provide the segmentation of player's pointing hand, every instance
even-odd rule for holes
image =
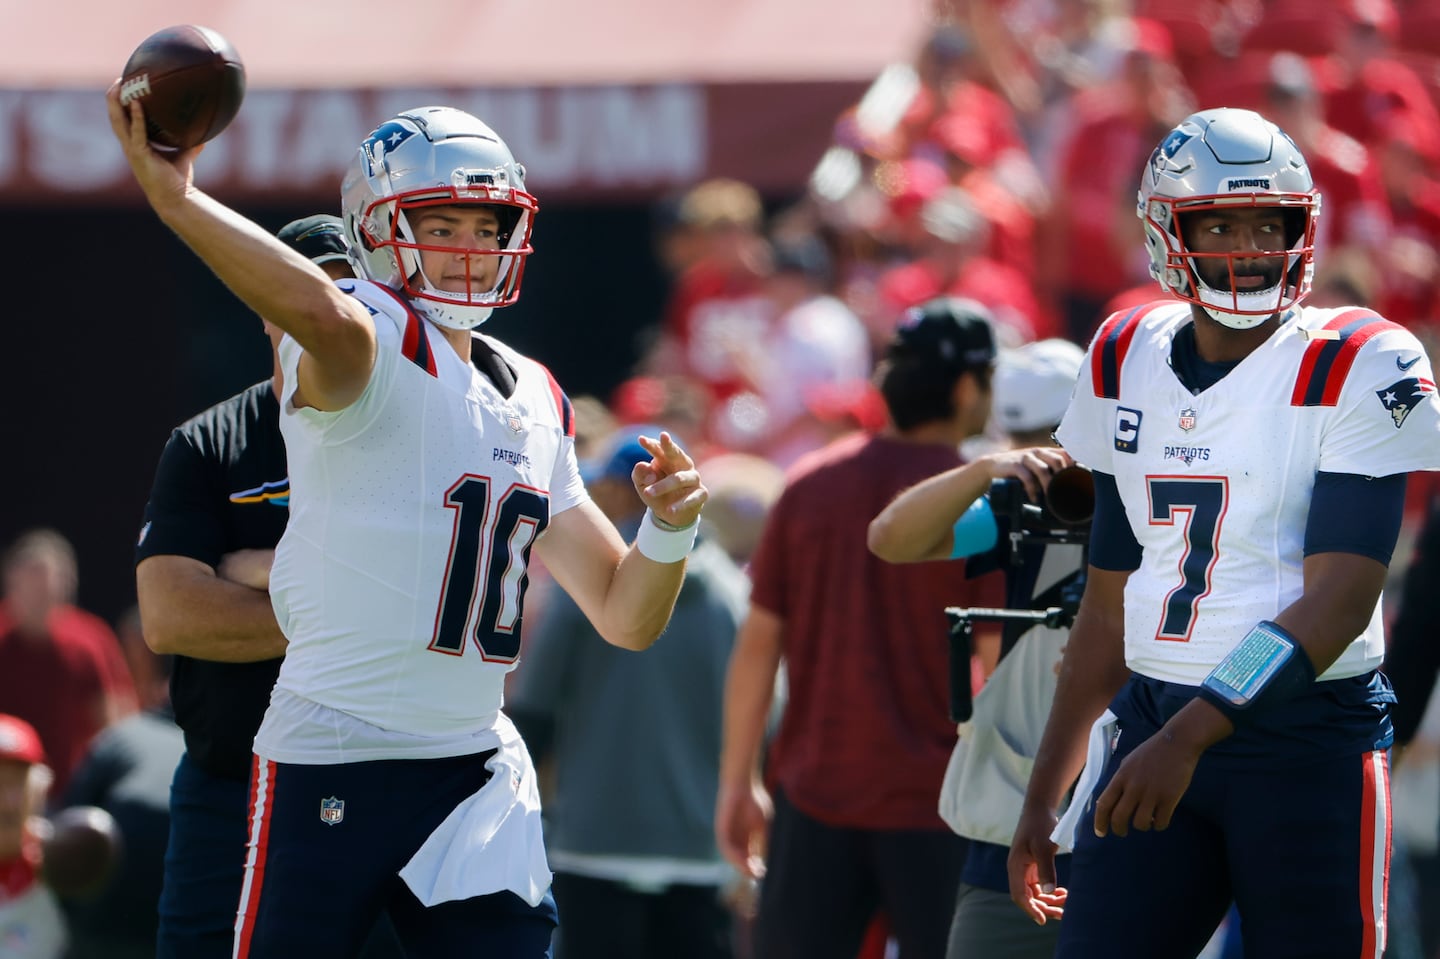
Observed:
[[[668,432],[662,431],[657,440],[643,435],[637,438],[641,446],[654,457],[649,464],[637,463],[632,473],[632,480],[641,499],[662,522],[679,527],[688,527],[697,521],[709,494],[702,482],[691,457],[679,446]]]

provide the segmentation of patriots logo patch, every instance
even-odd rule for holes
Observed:
[[[1396,428],[1400,428],[1410,413],[1424,400],[1427,395],[1435,393],[1437,387],[1433,381],[1417,378],[1405,378],[1375,393],[1384,407],[1390,414]]]

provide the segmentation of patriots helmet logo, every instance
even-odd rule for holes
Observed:
[[[1428,395],[1436,393],[1436,384],[1431,380],[1412,377],[1400,380],[1382,390],[1375,391],[1377,396],[1382,404],[1389,412],[1397,430],[1401,427],[1408,416]]]
[[[1186,142],[1194,136],[1182,126],[1171,131],[1159,147],[1160,151],[1168,158],[1173,157]]]
[[[361,147],[367,167],[367,175],[374,176],[377,168],[382,166],[385,154],[392,151],[406,140],[418,132],[412,125],[391,120],[383,124],[372,132]]]

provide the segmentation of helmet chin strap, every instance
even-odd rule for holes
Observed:
[[[409,303],[415,311],[435,324],[446,328],[458,330],[471,330],[483,324],[493,312],[493,307],[486,307],[444,303],[419,297],[409,297]]]
[[[415,311],[439,326],[457,330],[472,330],[488,320],[493,312],[494,307],[472,304],[452,299],[451,295],[437,288],[429,279],[413,251],[407,251],[417,262],[416,268],[407,281],[407,286],[414,291],[407,299]]]
[[[1232,294],[1213,289],[1196,275],[1194,279],[1198,297],[1205,312],[1223,326],[1236,330],[1248,330],[1260,325],[1281,311],[1281,297],[1284,281],[1264,290]],[[1270,310],[1270,312],[1260,312],[1244,314],[1233,312],[1234,306],[1249,307],[1253,304],[1256,310]]]

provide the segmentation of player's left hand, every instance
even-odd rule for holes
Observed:
[[[1110,833],[1123,838],[1132,826],[1138,831],[1165,830],[1170,824],[1174,813],[1192,778],[1201,753],[1170,735],[1166,729],[1161,729],[1124,759],[1108,785],[1096,802],[1094,828],[1096,835],[1103,837]]]
[[[702,482],[692,459],[674,440],[668,432],[662,431],[658,439],[642,436],[638,437],[639,444],[653,456],[651,463],[637,463],[632,472],[632,481],[640,497],[659,519],[674,526],[687,527],[697,521],[709,494]]]

